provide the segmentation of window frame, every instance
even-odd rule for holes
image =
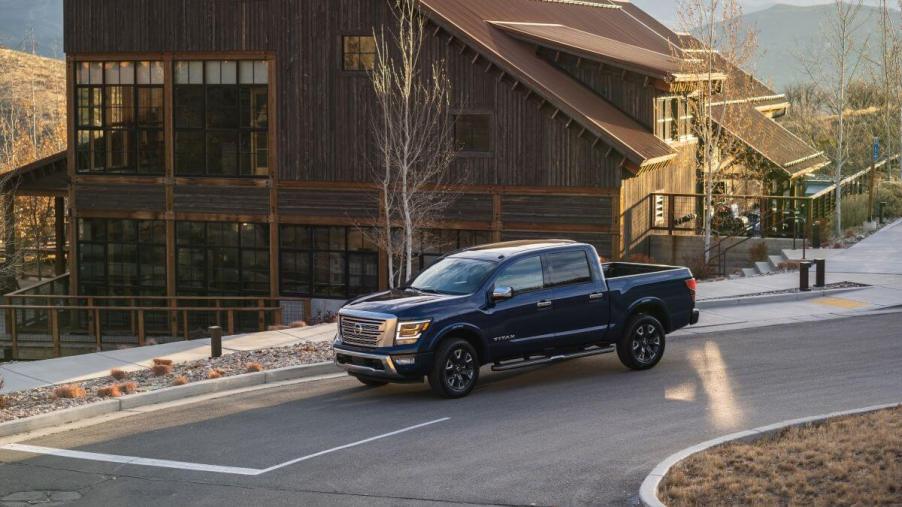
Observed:
[[[143,296],[166,296],[166,251],[165,222],[160,220],[111,219],[103,218],[78,218],[76,236],[78,259],[78,277],[79,293],[92,294],[93,292],[84,288],[88,286],[99,289],[97,295],[109,295],[116,292],[122,292],[128,295]],[[134,284],[111,284],[111,246],[123,247],[134,246]],[[148,275],[143,274],[142,252],[150,251],[150,249],[161,249],[161,262],[155,264],[156,268],[162,267],[162,275],[158,285],[142,285],[143,279],[156,280],[153,271]],[[103,261],[102,277],[98,278],[86,276],[83,271],[85,264],[83,256],[85,251],[94,250],[93,246],[102,249]],[[111,222],[128,222],[133,229],[134,241],[112,241],[110,237]],[[103,223],[103,240],[91,239],[83,239],[82,232],[89,223],[93,226]],[[146,222],[152,227],[162,227],[162,235],[148,241],[142,240],[141,229],[142,222]]]
[[[115,59],[92,58],[72,61],[73,82],[72,100],[75,118],[72,123],[76,174],[83,175],[156,177],[164,176],[166,172],[166,135],[165,122],[167,106],[165,90],[168,85],[165,70],[166,62],[160,59],[128,58]],[[109,124],[107,114],[110,109],[108,92],[116,88],[131,89],[130,111],[131,123],[125,126]],[[162,95],[160,104],[162,119],[157,125],[142,124],[139,120],[141,90],[160,90]],[[140,163],[140,139],[143,133],[151,133],[162,137],[158,166],[152,171],[145,171]],[[110,168],[108,164],[111,152],[108,148],[111,141],[108,136],[115,132],[125,133],[129,165],[120,169]],[[82,152],[80,138],[84,132],[88,137],[90,164],[88,169],[80,167]],[[81,93],[84,89],[88,91],[90,103],[86,106],[92,119],[86,124],[82,123]],[[120,66],[116,74],[120,76],[120,83],[108,83],[108,65]],[[131,82],[121,83],[122,64],[131,64]],[[95,147],[98,142],[103,144],[103,168],[98,170],[95,161],[98,153]],[[139,68],[143,64],[147,65],[147,83],[140,83]],[[93,65],[100,65],[98,75],[94,75]],[[95,91],[99,91],[100,104],[96,103]],[[95,83],[95,78],[99,78],[99,83]],[[81,81],[84,74],[86,82]]]
[[[376,46],[378,42],[373,34],[353,33],[341,33],[339,41],[339,66],[342,73],[355,76],[365,76],[372,72],[376,65],[377,53]],[[345,51],[346,41],[348,38],[356,38],[361,39],[365,38],[372,39],[374,44],[374,53],[359,51],[350,53]],[[360,65],[361,60],[360,56],[373,54],[374,68],[368,69]],[[348,54],[356,54],[359,68],[347,68],[345,59]]]
[[[270,58],[232,57],[224,55],[220,58],[174,58],[171,63],[172,83],[172,114],[173,122],[171,139],[173,155],[173,176],[183,178],[264,179],[271,177],[273,172],[272,142],[273,136],[272,132],[274,112],[271,107],[273,90],[272,67],[274,63]],[[210,87],[234,87],[236,95],[235,105],[236,127],[213,127],[209,126],[210,108]],[[210,137],[217,134],[223,135],[230,134],[235,136],[235,174],[211,173],[210,154]],[[202,91],[202,99],[200,127],[179,126],[178,121],[177,95],[180,87],[199,87]],[[242,123],[242,92],[246,87],[250,92],[259,87],[266,87],[266,99],[267,123],[265,128],[251,127]],[[179,162],[179,145],[177,141],[180,133],[193,133],[202,136],[201,150],[203,171],[199,172],[188,172],[180,171]],[[251,149],[249,155],[252,167],[255,158],[262,149],[266,155],[266,174],[242,174],[243,140],[247,135],[252,145],[259,134],[265,134],[266,142],[263,148]],[[208,74],[209,63],[234,63],[236,68],[235,83],[211,83]],[[183,63],[189,66],[189,80],[191,63],[200,63],[201,74],[199,83],[180,83],[177,78],[178,66]],[[252,83],[242,83],[241,74],[241,64],[249,62],[252,66]],[[266,63],[266,83],[258,83],[256,77],[256,65],[260,63]]]
[[[463,110],[452,111],[451,118],[452,124],[452,133],[457,157],[462,158],[489,158],[494,157],[496,148],[495,137],[495,123],[496,119],[494,111],[480,110]],[[472,150],[464,149],[458,142],[458,117],[467,116],[483,117],[487,118],[488,124],[487,132],[489,137],[488,140],[489,147],[488,151]]]
[[[178,294],[195,294],[208,297],[213,296],[232,297],[253,296],[266,297],[270,296],[272,266],[270,260],[269,224],[258,222],[236,222],[183,220],[175,222],[176,232],[174,240],[175,268],[175,284]],[[212,263],[213,253],[224,249],[233,249],[237,252],[236,263],[237,277],[235,282],[238,286],[234,289],[215,287],[212,282],[215,278],[210,276]],[[246,252],[253,252],[258,256],[262,255],[266,259],[268,268],[265,279],[265,288],[258,290],[251,290],[245,287],[249,282],[244,275],[246,270],[243,262]],[[180,260],[183,250],[193,254],[202,251],[205,268],[200,275],[200,287],[182,285],[189,279],[181,277],[184,268]],[[211,244],[211,224],[221,227],[237,225],[237,244],[228,246],[217,244]],[[246,225],[258,226],[265,236],[264,247],[257,246],[245,246],[242,228]],[[179,227],[198,226],[203,226],[203,240],[195,242],[194,240],[184,241],[179,235]]]
[[[279,231],[280,238],[279,245],[279,272],[280,280],[285,280],[289,278],[285,260],[287,255],[301,256],[307,258],[306,289],[301,291],[295,290],[287,290],[284,284],[280,284],[280,291],[283,296],[296,297],[313,297],[327,299],[343,298],[347,299],[379,291],[379,249],[374,245],[374,250],[358,249],[352,247],[351,238],[354,228],[345,226],[328,226],[301,224],[280,224]],[[343,281],[341,285],[343,291],[341,295],[328,294],[317,290],[316,261],[318,255],[342,254],[343,275]],[[351,257],[362,258],[364,269],[368,261],[376,266],[375,281],[372,285],[372,290],[368,287],[358,287],[366,292],[358,293],[352,291],[351,282]],[[343,229],[343,249],[335,249],[330,247],[325,249],[318,249],[316,245],[316,232],[331,229]],[[288,228],[302,229],[306,237],[302,246],[287,246],[284,239]],[[363,273],[362,277],[368,276]]]
[[[595,275],[593,271],[589,256],[585,249],[574,249],[572,250],[564,250],[546,253],[542,255],[542,262],[544,285],[546,289],[557,289],[567,287],[573,287],[595,283]],[[578,254],[582,254],[588,274],[588,279],[584,279],[561,283],[553,283],[549,280],[550,276],[550,257],[557,255]]]
[[[543,291],[549,288],[545,279],[545,262],[543,254],[534,254],[515,259],[500,269],[492,282],[493,289],[506,286],[499,286],[498,281],[508,270],[517,265],[529,261],[538,260],[539,264],[539,276],[542,281],[541,286],[539,287],[524,291],[519,291],[515,288],[511,286],[513,290],[513,297],[515,298],[525,294],[529,294]]]
[[[672,144],[692,141],[696,139],[692,131],[692,124],[694,117],[691,112],[688,97],[677,95],[655,97],[654,105],[654,135],[663,141]]]

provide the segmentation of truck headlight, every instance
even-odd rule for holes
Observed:
[[[395,345],[408,345],[416,343],[424,332],[429,328],[431,321],[427,320],[425,321],[399,322],[398,324],[395,341]]]

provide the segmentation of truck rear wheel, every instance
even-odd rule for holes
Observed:
[[[666,337],[664,329],[660,322],[655,317],[645,314],[639,314],[632,318],[626,327],[624,335],[617,344],[617,353],[622,363],[629,368],[636,370],[646,370],[655,367],[663,356],[666,344]]]
[[[435,361],[433,367],[428,376],[430,387],[435,394],[442,397],[451,399],[464,397],[472,391],[478,380],[480,366],[477,353],[471,344],[461,339],[450,339],[441,343],[435,355]]]

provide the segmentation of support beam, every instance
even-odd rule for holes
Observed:
[[[55,264],[54,262],[56,276],[64,274],[66,270],[65,248],[66,244],[65,203],[64,197],[54,197],[55,213]]]

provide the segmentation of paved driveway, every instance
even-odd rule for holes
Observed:
[[[613,356],[592,357],[544,368],[485,375],[472,397],[457,401],[434,400],[425,386],[396,386],[370,391],[345,378],[219,399],[184,408],[146,413],[73,432],[23,442],[48,449],[41,455],[0,449],[0,498],[18,492],[54,490],[77,492],[83,505],[395,505],[435,503],[575,505],[634,505],[640,481],[657,461],[683,447],[721,435],[786,419],[902,400],[902,318],[897,314],[674,338],[660,367],[645,373],[627,372]],[[60,456],[72,450],[86,454]]]

